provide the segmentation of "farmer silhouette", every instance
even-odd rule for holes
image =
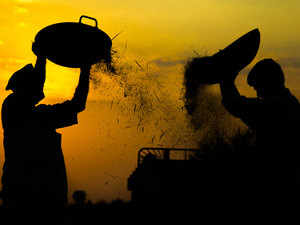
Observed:
[[[61,147],[61,134],[57,133],[55,129],[71,126],[78,123],[77,118],[77,114],[85,109],[89,88],[89,77],[91,65],[82,66],[78,85],[73,98],[60,104],[50,105],[38,104],[44,97],[43,89],[45,80],[45,74],[46,58],[38,49],[35,43],[33,43],[32,50],[37,56],[35,67],[29,64],[12,75],[7,85],[6,90],[12,90],[12,92],[4,101],[2,107],[2,124],[4,132],[4,142],[5,160],[2,179],[4,200],[4,205],[11,208],[18,207],[64,207],[67,202],[67,180],[64,159]]]
[[[261,173],[263,182],[270,184],[269,194],[272,190],[279,190],[279,186],[284,194],[296,194],[291,190],[295,190],[296,172],[299,165],[299,134],[298,130],[300,125],[300,106],[298,101],[285,86],[285,81],[284,74],[279,64],[271,59],[263,59],[256,64],[249,73],[247,80],[248,84],[256,90],[257,98],[249,98],[241,96],[234,83],[237,73],[229,72],[224,78],[220,84],[223,106],[233,115],[241,119],[251,129],[256,132],[257,158],[261,159],[261,163],[264,167],[265,174]]]

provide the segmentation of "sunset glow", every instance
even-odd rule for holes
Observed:
[[[261,35],[261,44],[258,54],[253,63],[242,72],[238,82],[242,94],[253,95],[253,91],[245,84],[245,74],[255,62],[263,58],[272,57],[282,65],[286,75],[287,86],[296,96],[300,98],[300,34],[298,30],[300,26],[300,2],[296,0],[283,1],[273,0],[271,5],[268,0],[188,0],[184,1],[164,0],[143,1],[139,0],[114,0],[108,1],[92,0],[1,0],[0,5],[0,99],[2,103],[7,94],[5,87],[10,76],[16,71],[29,63],[35,63],[36,56],[31,52],[31,46],[38,31],[51,24],[62,22],[78,22],[81,15],[87,15],[98,19],[99,28],[112,37],[120,33],[113,41],[113,49],[117,51],[119,65],[126,66],[125,77],[107,75],[97,71],[94,76],[98,78],[98,83],[92,83],[86,111],[79,114],[79,125],[59,130],[63,138],[63,150],[65,157],[71,194],[76,189],[86,189],[89,198],[95,201],[103,199],[108,200],[119,198],[128,200],[130,196],[126,186],[127,178],[136,166],[137,152],[141,147],[197,147],[197,138],[193,136],[189,121],[183,108],[182,93],[183,65],[188,58],[200,55],[210,55],[223,48],[242,35],[255,28],[259,28]],[[45,88],[46,99],[41,103],[51,104],[64,101],[71,98],[78,81],[79,69],[64,68],[48,61]],[[0,149],[0,164],[2,169],[3,161],[3,145]],[[84,22],[93,26],[92,20]],[[147,102],[141,105],[141,101]],[[163,131],[167,134],[162,136]]]

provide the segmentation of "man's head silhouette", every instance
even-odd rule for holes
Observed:
[[[249,73],[248,76],[247,80],[248,84],[254,88],[257,92],[258,97],[262,97],[271,96],[279,92],[285,88],[285,80],[283,71],[280,65],[272,59],[267,58],[260,61],[255,65]]]
[[[37,74],[32,64],[28,64],[21,69],[15,72],[10,78],[6,87],[6,90],[11,90],[18,96],[22,97],[25,101],[29,101],[34,105],[36,104],[44,98],[43,87],[44,82]]]

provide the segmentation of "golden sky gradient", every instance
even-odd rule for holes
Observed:
[[[167,0],[142,1],[138,0],[63,0],[0,0],[0,97],[1,103],[7,94],[4,89],[11,74],[28,63],[34,63],[35,57],[31,51],[31,45],[37,32],[46,26],[60,22],[77,22],[82,14],[97,18],[100,28],[112,37],[121,31],[121,33],[113,42],[113,47],[124,62],[134,66],[128,73],[125,87],[119,84],[125,81],[118,77],[97,74],[101,81],[97,89],[92,84],[87,110],[79,115],[79,125],[59,130],[63,135],[63,149],[67,166],[70,190],[85,189],[92,200],[121,198],[129,199],[129,193],[126,189],[126,179],[136,166],[137,149],[146,146],[196,147],[195,137],[188,137],[191,131],[185,113],[181,108],[183,104],[181,99],[183,62],[189,57],[195,56],[195,52],[202,54],[211,54],[225,47],[240,36],[255,28],[259,28],[261,33],[261,46],[255,61],[265,57],[272,57],[280,62],[286,73],[287,85],[296,95],[300,97],[300,34],[298,30],[300,26],[300,2],[296,0],[283,1],[275,0],[270,1],[264,0],[187,0],[183,1]],[[45,89],[46,98],[43,103],[60,102],[71,98],[78,80],[79,70],[63,68],[48,61]],[[241,93],[254,94],[245,84],[245,76],[240,76]],[[146,108],[135,111],[134,108],[141,105],[141,100],[146,102]],[[3,147],[0,146],[0,165],[3,166]],[[126,91],[130,94],[127,98],[123,96]],[[157,94],[160,101],[153,100]],[[139,62],[143,69],[138,66],[135,61]],[[160,138],[165,130],[167,134]]]

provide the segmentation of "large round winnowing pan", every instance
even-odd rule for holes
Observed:
[[[235,41],[227,47],[212,56],[214,58],[222,64],[230,66],[230,69],[232,69],[236,71],[240,71],[241,70],[249,64],[251,63],[251,62],[255,57],[258,51],[260,43],[260,33],[258,29],[254,29],[241,37]]]
[[[260,43],[260,33],[258,29],[254,29],[241,37],[235,41],[227,47],[222,50],[211,56],[193,58],[186,66],[185,74],[186,78],[191,79],[200,84],[216,84],[220,82],[227,75],[237,74],[241,70],[249,64],[255,57],[258,51]]]
[[[97,27],[97,22],[95,27],[81,23],[81,19],[79,23],[71,22],[59,23],[48,26],[38,32],[35,38],[35,44],[39,47],[41,52],[51,61],[62,66],[74,68],[78,68],[85,64],[93,64],[102,60],[110,60],[110,54],[112,42],[108,35]]]

